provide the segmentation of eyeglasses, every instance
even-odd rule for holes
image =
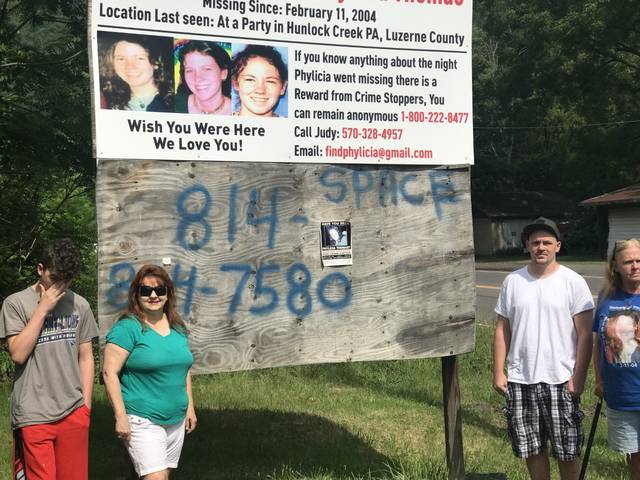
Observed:
[[[635,246],[640,243],[640,239],[636,238],[627,238],[629,239],[619,240],[615,241],[614,246],[611,252],[611,256],[610,261],[616,260],[616,253],[625,249],[630,246]]]
[[[152,292],[155,292],[158,297],[166,296],[168,292],[167,285],[153,286],[155,287],[144,285],[138,285],[138,291],[139,295],[143,297],[147,297],[151,296]]]

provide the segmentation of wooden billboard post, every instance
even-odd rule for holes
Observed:
[[[463,445],[461,408],[457,355],[442,357],[443,402],[445,431],[445,440],[446,458],[449,475],[449,480],[463,480],[465,476]]]

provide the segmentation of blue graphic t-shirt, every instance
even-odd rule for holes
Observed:
[[[606,400],[609,407],[616,410],[640,410],[640,294],[629,294],[618,289],[612,297],[602,300],[597,307],[593,325],[593,331],[598,333],[600,344],[600,372],[604,387]]]

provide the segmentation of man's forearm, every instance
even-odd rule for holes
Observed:
[[[577,382],[582,388],[585,382],[590,359],[592,355],[592,339],[590,333],[588,334],[584,334],[578,337],[577,353],[573,376],[574,380],[574,386]]]
[[[16,364],[20,365],[25,363],[35,348],[39,336],[45,319],[49,311],[39,306],[34,312],[21,332],[8,338],[8,348],[11,358]]]
[[[496,322],[496,329],[494,334],[493,349],[493,374],[504,373],[504,369],[506,358],[508,352],[510,340],[506,326],[506,319],[498,315]]]
[[[93,389],[95,368],[91,341],[80,344],[79,361],[81,384],[85,404],[90,410],[92,405],[92,393]]]
[[[498,373],[503,373],[504,371],[506,352],[506,348],[503,342],[497,340],[499,339],[495,339],[494,343],[493,360],[493,371],[494,375]]]
[[[577,315],[574,319],[577,334],[576,359],[572,378],[574,387],[578,389],[580,394],[583,390],[589,364],[592,354],[593,338],[591,330],[592,318],[592,310],[588,310]]]
[[[602,381],[601,377],[600,366],[600,341],[597,333],[594,333],[593,336],[594,337],[593,344],[592,358],[595,380],[596,383],[600,383]]]

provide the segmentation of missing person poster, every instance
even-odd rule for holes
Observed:
[[[350,222],[336,221],[330,222],[322,222],[320,235],[321,249],[321,260],[323,266],[341,266],[352,265],[352,245],[351,226]]]
[[[386,164],[473,164],[471,48],[472,0],[197,0],[173,1],[93,0],[90,7],[91,61],[95,126],[96,158]]]

